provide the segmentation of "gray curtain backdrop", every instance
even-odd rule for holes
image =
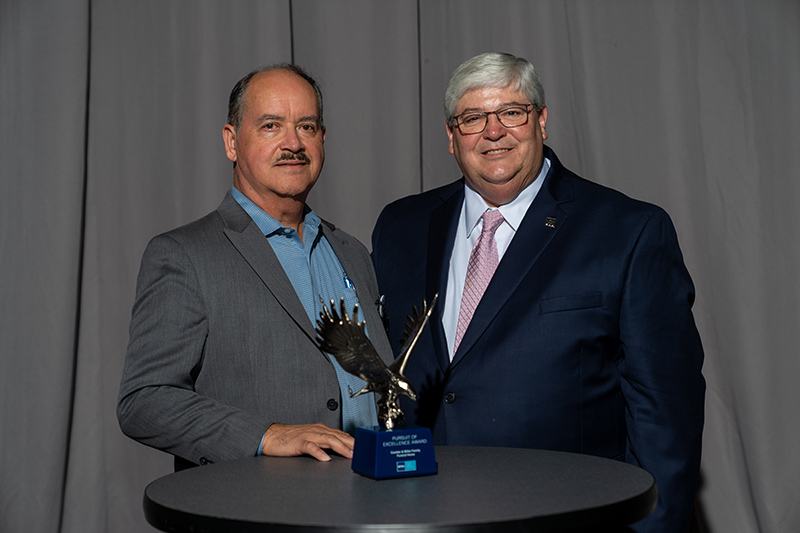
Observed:
[[[316,211],[366,242],[380,209],[390,201],[461,177],[448,151],[440,102],[448,75],[464,59],[488,50],[506,51],[529,58],[541,72],[547,95],[549,143],[568,167],[588,178],[665,207],[673,217],[697,292],[695,314],[706,350],[707,414],[699,508],[707,532],[800,532],[800,416],[800,357],[800,179],[800,4],[795,0],[610,0],[599,1],[355,0],[173,0],[0,0],[0,532],[148,532],[140,504],[145,484],[172,471],[170,457],[126,439],[117,427],[115,407],[140,256],[149,237],[213,211],[231,182],[231,166],[224,154],[221,136],[228,94],[235,81],[254,67],[277,61],[295,61],[320,79],[326,98],[327,162],[309,203]]]

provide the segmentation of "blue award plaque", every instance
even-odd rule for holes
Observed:
[[[351,467],[356,472],[376,480],[395,478],[429,475],[438,473],[430,429],[416,426],[409,426],[401,429],[385,430],[376,427],[372,429],[364,428],[355,428],[355,445]]]

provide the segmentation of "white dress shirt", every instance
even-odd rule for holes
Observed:
[[[454,355],[453,351],[463,290],[470,254],[481,233],[482,223],[481,217],[485,211],[495,209],[489,206],[477,192],[465,185],[465,196],[460,215],[453,250],[450,261],[445,303],[442,319],[443,327],[446,335],[448,351],[451,361]],[[539,191],[550,166],[550,161],[545,158],[539,173],[534,181],[521,192],[513,201],[498,208],[505,219],[495,232],[495,238],[498,250],[498,259],[501,263],[504,254],[511,242],[521,222]]]

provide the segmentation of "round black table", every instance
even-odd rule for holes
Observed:
[[[621,462],[586,455],[526,449],[475,447],[436,447],[437,475],[376,481],[352,472],[349,460],[337,456],[325,464],[308,457],[286,458],[258,457],[204,466],[170,474],[153,482],[145,489],[144,508],[147,521],[158,529],[175,532],[350,531],[432,532],[479,531],[605,531],[637,521],[652,513],[658,496],[653,477],[642,469]]]

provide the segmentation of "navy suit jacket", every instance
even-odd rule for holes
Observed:
[[[373,257],[381,293],[385,296],[390,339],[397,354],[405,320],[411,309],[438,292],[440,301],[408,364],[406,375],[419,393],[418,403],[404,403],[407,421],[432,428],[435,444],[525,447],[567,451],[620,459],[645,468],[655,476],[660,495],[656,512],[636,527],[646,531],[687,531],[699,473],[705,385],[701,372],[703,353],[691,310],[695,292],[681,254],[673,224],[664,210],[583,179],[563,167],[552,150],[544,148],[552,166],[489,284],[453,360],[449,361],[441,319],[454,237],[464,197],[464,180],[392,203],[381,214],[373,234]]]

